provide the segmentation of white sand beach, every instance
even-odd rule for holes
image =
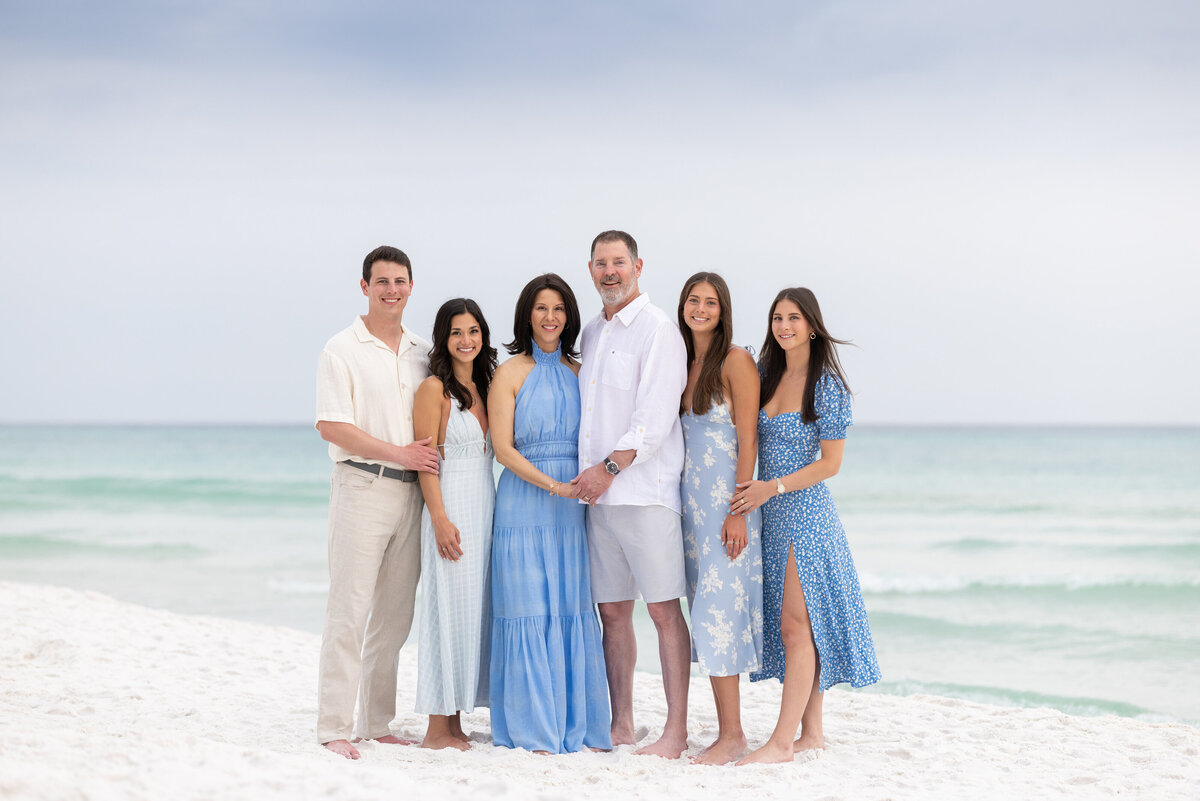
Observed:
[[[190,617],[126,604],[96,593],[0,582],[0,797],[6,801],[96,799],[251,799],[480,798],[599,799],[616,798],[683,799],[779,798],[832,799],[1084,798],[1193,799],[1200,797],[1200,730],[1183,724],[1154,724],[1116,717],[1080,718],[1045,709],[1002,708],[930,696],[897,697],[830,690],[825,705],[827,750],[785,765],[715,768],[634,756],[632,749],[548,757],[491,746],[486,709],[463,718],[476,743],[469,752],[430,752],[418,748],[364,744],[362,760],[349,763],[313,742],[318,637],[308,633],[209,617]],[[779,692],[777,683],[743,684],[744,722],[752,744],[766,738],[773,724]],[[658,676],[637,674],[636,696],[640,738],[652,738],[666,715]],[[425,718],[411,713],[417,650],[410,644],[401,654],[398,735],[419,738]],[[716,734],[707,680],[692,679],[689,739],[694,753]]]

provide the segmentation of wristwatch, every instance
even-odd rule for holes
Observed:
[[[786,491],[783,483],[782,478],[777,478],[776,483],[776,493],[779,495],[785,494]]]
[[[604,464],[607,471],[610,475],[616,476],[620,471],[619,466],[610,458],[606,456],[604,459]]]

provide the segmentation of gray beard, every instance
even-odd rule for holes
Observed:
[[[632,286],[627,286],[618,285],[610,288],[599,288],[598,290],[603,304],[607,306],[617,305],[628,299],[632,293]]]

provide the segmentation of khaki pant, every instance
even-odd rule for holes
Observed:
[[[420,568],[420,523],[422,499],[418,483],[380,477],[350,466],[337,463],[332,474],[329,520],[329,553],[330,585],[319,667],[317,739],[322,743],[358,736],[367,740],[385,736],[395,715],[398,654],[410,631]],[[353,724],[357,696],[357,729]]]

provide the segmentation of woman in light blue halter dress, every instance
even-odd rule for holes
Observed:
[[[460,712],[488,705],[488,670],[490,619],[489,569],[495,485],[486,403],[497,352],[490,346],[487,324],[474,301],[460,298],[445,302],[435,317],[430,365],[432,375],[419,386],[414,405],[414,431],[416,438],[435,437],[441,456],[438,475],[422,474],[419,478],[425,502],[421,526],[422,563],[416,711],[430,716],[423,747],[469,749],[470,740],[461,729]]]
[[[498,369],[489,405],[498,459],[506,468],[498,483],[492,554],[492,649],[490,675],[492,736],[495,745],[548,753],[611,748],[608,695],[599,624],[591,599],[584,507],[574,497],[570,480],[576,475],[580,401],[576,362],[570,358],[580,327],[577,306],[569,286],[557,275],[549,274],[531,280],[518,300],[513,343],[506,346],[514,356]]]

